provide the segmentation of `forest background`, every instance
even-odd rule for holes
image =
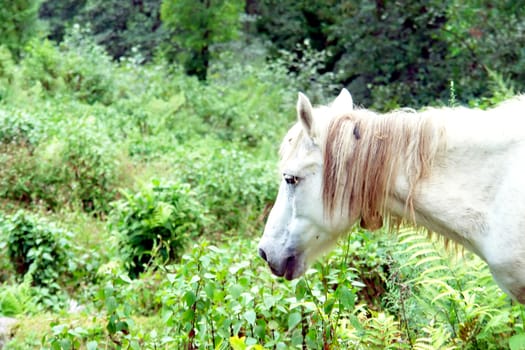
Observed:
[[[445,252],[441,243],[404,227],[395,236],[387,232],[371,233],[358,228],[303,278],[289,283],[273,277],[256,254],[256,244],[278,187],[277,150],[282,136],[295,119],[294,105],[298,90],[306,93],[314,103],[327,103],[345,86],[359,105],[382,112],[402,107],[449,106],[465,105],[474,108],[488,108],[525,90],[525,4],[521,1],[417,1],[137,0],[2,0],[0,10],[0,315],[15,317],[15,323],[0,344],[7,349],[185,348],[244,349],[326,348],[401,349],[525,349],[524,312],[497,288],[484,264],[469,253]]]

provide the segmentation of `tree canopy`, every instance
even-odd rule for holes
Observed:
[[[345,0],[300,1],[286,0],[136,0],[130,1],[104,0],[13,0],[5,3],[0,14],[0,42],[10,50],[15,58],[23,54],[23,48],[30,38],[39,35],[42,22],[46,25],[48,38],[60,43],[74,22],[89,29],[96,43],[103,45],[114,59],[140,55],[144,63],[159,57],[184,68],[186,73],[205,80],[215,52],[234,47],[248,49],[256,41],[266,52],[266,59],[285,61],[291,73],[306,72],[312,80],[321,81],[325,89],[346,86],[363,104],[385,110],[405,105],[420,106],[448,100],[450,82],[455,82],[457,98],[463,102],[490,94],[491,85],[503,81],[516,90],[522,90],[525,85],[525,52],[521,49],[525,44],[525,7],[514,1],[469,0],[423,1]],[[314,88],[306,80],[301,88],[306,90]]]

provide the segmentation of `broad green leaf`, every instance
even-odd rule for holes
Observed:
[[[525,333],[520,333],[510,337],[509,342],[509,348],[512,350],[525,350]]]
[[[294,328],[298,325],[301,320],[301,313],[297,312],[293,312],[289,314],[288,319],[288,329],[290,330]]]
[[[253,310],[249,310],[245,312],[243,316],[247,320],[250,325],[255,325],[256,315],[256,314]]]

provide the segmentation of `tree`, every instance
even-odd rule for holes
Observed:
[[[38,11],[41,1],[39,0],[7,0],[2,2],[0,14],[0,45],[5,45],[12,53],[15,58],[20,58],[23,48],[28,41],[38,33],[39,26],[38,19]]]
[[[114,58],[118,58],[128,55],[132,49],[137,49],[142,55],[147,60],[151,59],[160,42],[167,38],[161,26],[160,15],[160,8],[161,0],[134,0],[130,1],[114,0],[87,0],[85,7],[81,10],[80,14],[76,19],[83,23],[89,23],[94,36],[97,43],[105,47],[108,53]]]
[[[165,27],[171,31],[172,44],[176,45],[183,57],[184,65],[187,74],[196,76],[201,80],[205,80],[210,60],[210,47],[215,44],[224,43],[236,38],[241,25],[240,16],[243,10],[245,2],[240,0],[163,0],[161,8],[161,18]]]
[[[53,0],[45,0],[40,7],[39,15],[41,19],[47,22],[48,32],[48,38],[57,42],[61,42],[65,34],[66,28],[71,25],[75,17],[86,4],[86,0],[63,0],[59,1]]]

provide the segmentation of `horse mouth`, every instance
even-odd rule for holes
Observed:
[[[298,267],[298,261],[296,257],[297,256],[291,256],[287,258],[286,258],[285,262],[281,267],[277,268],[269,264],[270,269],[273,274],[279,277],[283,277],[288,280],[291,280],[298,277],[300,274],[297,273]]]

